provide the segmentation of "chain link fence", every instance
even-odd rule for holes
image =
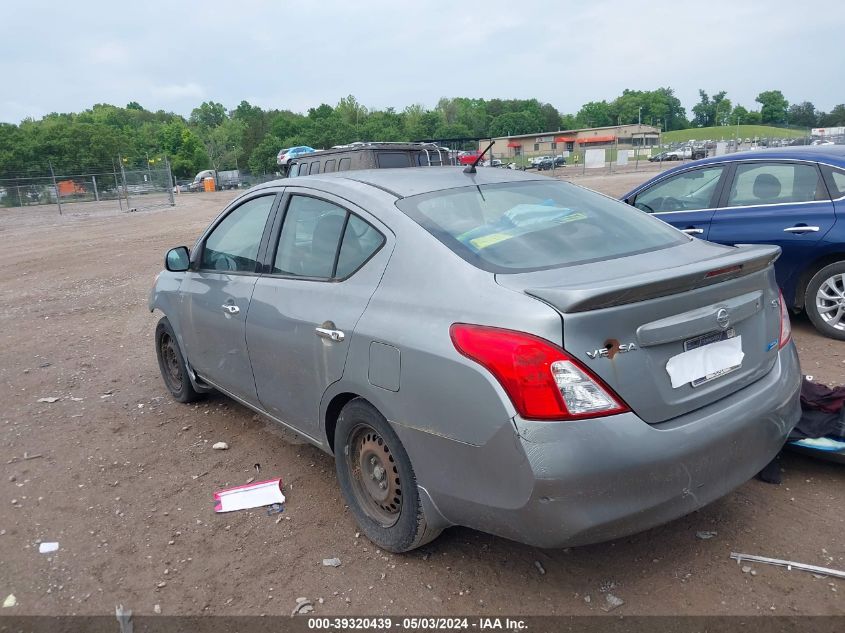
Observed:
[[[163,165],[142,169],[128,169],[122,165],[89,173],[56,173],[7,177],[0,176],[0,208],[55,206],[58,214],[98,211],[103,212],[132,212],[174,205],[174,197],[171,172],[168,162],[164,161]]]
[[[823,140],[807,135],[803,136],[738,138],[728,133],[728,138],[699,140],[690,139],[669,143],[659,143],[643,146],[611,143],[601,144],[560,143],[557,150],[548,151],[495,153],[492,158],[495,166],[508,167],[515,169],[535,169],[539,171],[578,173],[609,173],[664,169],[680,162],[743,151],[773,148],[839,143],[845,143],[845,138]]]

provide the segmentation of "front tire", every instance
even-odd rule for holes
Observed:
[[[167,317],[162,317],[158,322],[155,333],[156,350],[159,367],[165,385],[176,400],[182,403],[188,403],[198,399],[203,395],[195,390],[189,378],[185,362],[180,349],[174,332]]]
[[[826,266],[820,270],[813,276],[808,284],[805,298],[804,307],[810,320],[819,332],[828,337],[840,340],[845,340],[845,262],[841,261]]]
[[[406,552],[421,546],[437,537],[441,530],[430,528],[421,502],[414,472],[409,458],[399,439],[387,421],[376,408],[361,398],[356,398],[345,405],[340,414],[335,431],[335,458],[337,475],[342,493],[360,528],[369,539],[381,548],[394,553]]]

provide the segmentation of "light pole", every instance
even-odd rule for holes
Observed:
[[[737,143],[736,141],[737,148],[738,150],[739,140],[739,133],[740,117],[741,116],[737,115],[736,130],[736,135]]]
[[[641,125],[641,117],[642,107],[641,105],[638,109],[638,125]]]

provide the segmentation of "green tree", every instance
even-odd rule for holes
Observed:
[[[220,126],[227,118],[226,110],[222,104],[211,101],[212,102],[203,102],[199,107],[192,110],[190,117],[190,122],[205,132]]]
[[[589,102],[583,105],[577,114],[576,118],[579,127],[598,127],[616,125],[617,121],[612,117],[610,106],[605,100],[598,102]]]
[[[760,115],[763,124],[781,124],[786,122],[788,108],[789,104],[780,90],[772,90],[762,92],[756,97],[755,101],[761,104]]]
[[[818,116],[818,127],[828,127],[845,126],[845,104],[840,104],[835,106],[830,113],[826,113],[820,112]]]
[[[795,103],[789,106],[788,111],[788,121],[790,125],[793,125],[811,128],[816,126],[818,119],[818,113],[814,105],[810,101],[805,101],[800,103]]]

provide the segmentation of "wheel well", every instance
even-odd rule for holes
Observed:
[[[793,307],[797,309],[803,309],[806,289],[812,277],[821,269],[831,264],[841,261],[845,261],[845,253],[832,253],[821,258],[813,262],[802,274],[796,286],[796,293]]]
[[[334,440],[335,430],[340,413],[344,406],[350,401],[360,396],[353,393],[342,393],[335,396],[328,405],[325,418],[325,430],[327,442],[333,454],[334,452]]]

